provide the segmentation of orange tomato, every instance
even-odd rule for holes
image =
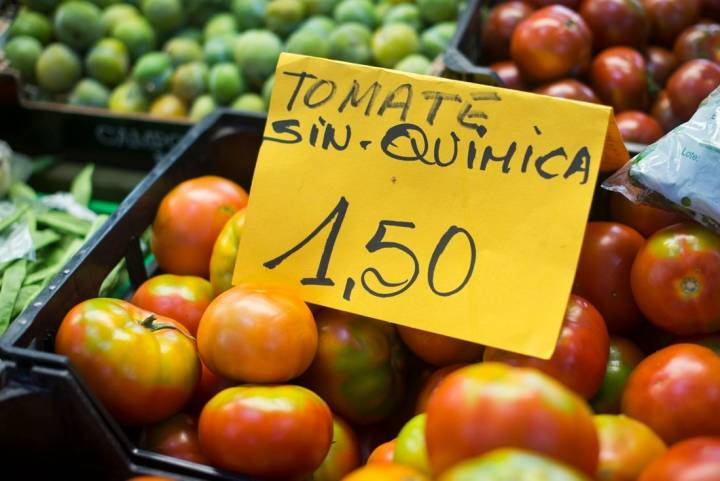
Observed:
[[[200,378],[193,396],[188,405],[187,409],[194,413],[198,414],[209,400],[221,391],[235,385],[232,381],[221,378],[208,369],[206,365],[201,360],[201,373]]]
[[[360,449],[358,440],[355,434],[348,424],[336,416],[333,416],[333,431],[332,444],[325,458],[320,466],[314,473],[312,477],[312,481],[337,481],[360,465]]]
[[[720,437],[697,437],[675,444],[665,453],[648,466],[637,481],[717,481],[720,477]]]
[[[246,218],[246,208],[242,208],[234,214],[232,218],[227,222],[218,236],[214,244],[210,261],[210,279],[215,295],[218,295],[232,287],[232,281],[238,250],[240,240],[240,236],[244,226]]]
[[[199,446],[197,424],[196,419],[188,414],[180,413],[164,421],[144,428],[141,438],[141,446],[152,451],[196,463],[207,464],[208,460],[201,451]]]
[[[389,441],[379,445],[374,449],[370,455],[367,460],[367,464],[375,464],[392,463],[394,458],[394,453],[397,439],[393,439]]]
[[[341,481],[430,481],[429,478],[409,467],[392,463],[386,463],[382,464],[373,464],[367,465],[355,471],[344,477]]]
[[[417,399],[416,403],[415,414],[419,414],[426,411],[429,398],[441,381],[453,372],[467,365],[468,364],[453,364],[455,365],[446,366],[436,370],[429,376],[423,385]]]
[[[484,346],[466,341],[409,327],[398,325],[397,330],[402,340],[410,350],[427,363],[437,366],[444,366],[452,364],[476,362],[482,359]]]
[[[202,360],[211,371],[220,376],[230,380],[257,383],[276,383],[289,381],[303,373],[310,365],[315,355],[318,341],[317,328],[312,314],[307,305],[299,298],[282,289],[269,286],[255,286],[246,285],[235,287],[218,296],[207,308],[201,320],[197,335],[198,349]]]

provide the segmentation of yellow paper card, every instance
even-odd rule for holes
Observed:
[[[545,358],[552,354],[568,300],[611,115],[609,107],[555,99],[522,92],[283,53],[278,64],[267,126],[255,171],[247,217],[233,281],[282,284],[294,289],[307,301],[445,335]]]

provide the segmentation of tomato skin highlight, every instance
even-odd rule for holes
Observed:
[[[616,117],[617,124],[624,141],[645,144],[651,144],[660,139],[663,135],[663,130],[660,124],[654,118],[643,112],[630,110],[619,113]]]
[[[720,437],[697,437],[675,444],[663,455],[658,458],[644,470],[638,481],[717,481],[720,470]]]
[[[592,62],[591,70],[592,88],[604,103],[613,107],[616,113],[628,110],[645,110],[649,100],[648,94],[646,66],[644,58],[637,50],[626,47],[611,47],[598,54]]]
[[[535,93],[554,97],[593,103],[601,103],[595,93],[590,87],[575,79],[562,79],[540,87],[535,89]]]

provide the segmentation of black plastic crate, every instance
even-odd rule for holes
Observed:
[[[54,337],[66,312],[78,303],[97,296],[102,282],[117,263],[124,259],[134,288],[154,273],[154,265],[146,269],[140,239],[154,219],[155,213],[164,195],[180,182],[201,175],[222,175],[249,189],[265,122],[264,116],[243,114],[221,109],[194,127],[126,198],[104,226],[100,228],[39,295],[36,299],[10,326],[0,341],[0,357],[11,361],[26,373],[46,369],[54,370],[72,381],[74,388],[56,393],[67,404],[66,415],[79,426],[83,425],[82,416],[93,417],[84,424],[97,444],[118,446],[134,463],[165,471],[169,477],[190,476],[195,479],[251,481],[249,478],[140,449],[133,442],[136,432],[123,429],[102,406],[65,357],[53,352]],[[39,373],[30,383],[45,382]],[[45,436],[45,431],[39,426],[36,435]]]

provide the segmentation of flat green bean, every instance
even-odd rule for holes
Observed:
[[[85,206],[89,205],[92,195],[92,177],[95,167],[93,164],[89,164],[82,169],[80,173],[76,176],[72,182],[70,192],[77,202]]]
[[[29,205],[24,205],[17,208],[10,214],[4,218],[0,220],[0,232],[4,231],[7,228],[19,220],[25,213],[29,209]]]
[[[4,333],[10,323],[19,292],[26,276],[27,262],[23,259],[14,261],[11,266],[4,271],[2,278],[2,285],[0,288],[0,334]]]
[[[49,211],[38,213],[37,222],[64,233],[73,234],[77,236],[84,237],[90,229],[91,223],[85,220],[77,218],[65,212]]]
[[[13,202],[32,201],[37,200],[37,195],[35,191],[27,184],[23,182],[14,182],[10,187],[8,193],[10,198]]]
[[[35,231],[32,235],[33,245],[36,251],[53,244],[60,240],[61,236],[53,230],[47,229]]]
[[[34,299],[41,288],[41,284],[31,284],[29,285],[24,285],[19,291],[15,304],[12,315],[13,319],[19,315],[30,303]]]

